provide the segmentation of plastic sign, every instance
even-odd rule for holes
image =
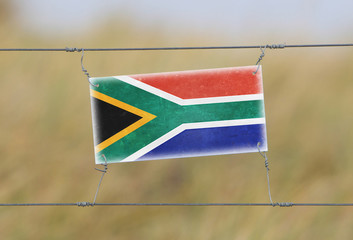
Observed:
[[[148,74],[95,78],[90,78],[91,82],[99,87],[90,88],[96,161],[97,164],[104,163],[103,153],[109,163],[174,158],[243,153],[258,151],[257,145],[259,142],[261,151],[267,151],[267,146],[263,89],[261,67],[255,75],[257,66],[241,67]]]

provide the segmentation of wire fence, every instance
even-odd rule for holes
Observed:
[[[105,166],[105,170],[96,169],[102,172],[102,176],[99,183],[93,202],[60,203],[0,203],[0,207],[47,207],[58,206],[62,207],[66,206],[87,207],[101,206],[122,207],[137,207],[139,206],[152,207],[206,207],[210,206],[217,207],[226,207],[224,206],[233,207],[252,207],[256,206],[261,207],[349,207],[353,206],[353,203],[304,203],[282,202],[272,202],[270,188],[268,162],[267,155],[259,151],[260,155],[265,158],[265,166],[267,170],[268,189],[269,193],[270,203],[97,203],[96,200],[99,189],[104,175],[107,171],[107,164],[102,164]],[[0,48],[0,52],[82,52],[81,64],[83,72],[88,72],[84,68],[82,63],[84,51],[151,51],[174,50],[206,50],[229,49],[262,49],[262,54],[257,63],[258,64],[262,59],[265,49],[303,48],[334,47],[353,47],[353,43],[346,43],[340,44],[337,43],[333,44],[291,44],[293,45],[281,44],[253,45],[243,46],[219,46],[173,47],[163,47],[129,48],[68,48],[70,47],[62,48]],[[89,74],[85,73],[88,78],[89,80]]]

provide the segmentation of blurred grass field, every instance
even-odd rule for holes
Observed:
[[[89,87],[80,65],[80,53],[48,52],[1,52],[0,63],[0,134],[0,203],[92,201],[101,174],[95,170],[90,109]],[[272,197],[275,202],[353,202],[353,164],[352,160],[353,150],[353,112],[351,104],[353,100],[353,52],[351,48],[323,48],[319,49],[298,49],[268,50],[263,61],[263,77],[264,81]],[[347,207],[306,207],[284,208],[256,207],[92,207],[88,208],[66,207],[0,207],[0,239],[350,239],[353,235],[352,209]],[[110,165],[99,192],[97,202],[268,202],[266,175],[263,159],[259,154],[249,154],[116,164]],[[84,65],[92,76],[102,76],[253,65],[260,54],[259,50],[226,50],[204,51],[147,52],[85,52]],[[134,47],[222,45],[222,40],[213,40],[205,36],[182,36],[177,40],[170,39],[157,30],[153,32],[135,29],[133,23],[109,24],[93,37],[89,33],[69,41],[62,39],[44,39],[24,31],[17,31],[3,21],[0,26],[1,47]]]

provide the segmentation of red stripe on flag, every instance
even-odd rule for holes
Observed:
[[[132,75],[131,77],[159,89],[174,95],[183,99],[228,96],[263,93],[261,67],[255,76],[253,73],[256,69],[256,66],[250,66],[248,67],[242,67],[228,68],[204,70],[173,72],[148,74]]]

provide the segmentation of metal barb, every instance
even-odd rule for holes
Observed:
[[[269,168],[269,164],[268,159],[265,152],[261,152],[260,145],[262,143],[258,142],[257,147],[260,154],[265,160],[265,166],[267,174],[268,191],[270,201],[273,206],[276,206],[276,203],[273,203],[271,195],[270,184],[269,173],[270,169]]]
[[[90,81],[90,76],[87,70],[84,68],[83,63],[84,54],[84,50],[83,48],[80,50],[75,49],[78,51],[81,51],[82,52],[81,61],[81,67],[83,72],[87,77],[87,79],[90,85],[94,87],[99,87],[99,84],[95,85]]]
[[[104,166],[104,170],[96,168],[95,169],[103,173],[102,174],[102,175],[98,185],[94,199],[92,205],[93,203],[93,207],[95,205],[96,199],[98,195],[99,189],[104,176],[108,169],[107,159],[106,158],[104,154],[102,154],[103,158],[104,158],[105,162],[106,163],[102,164]]]

